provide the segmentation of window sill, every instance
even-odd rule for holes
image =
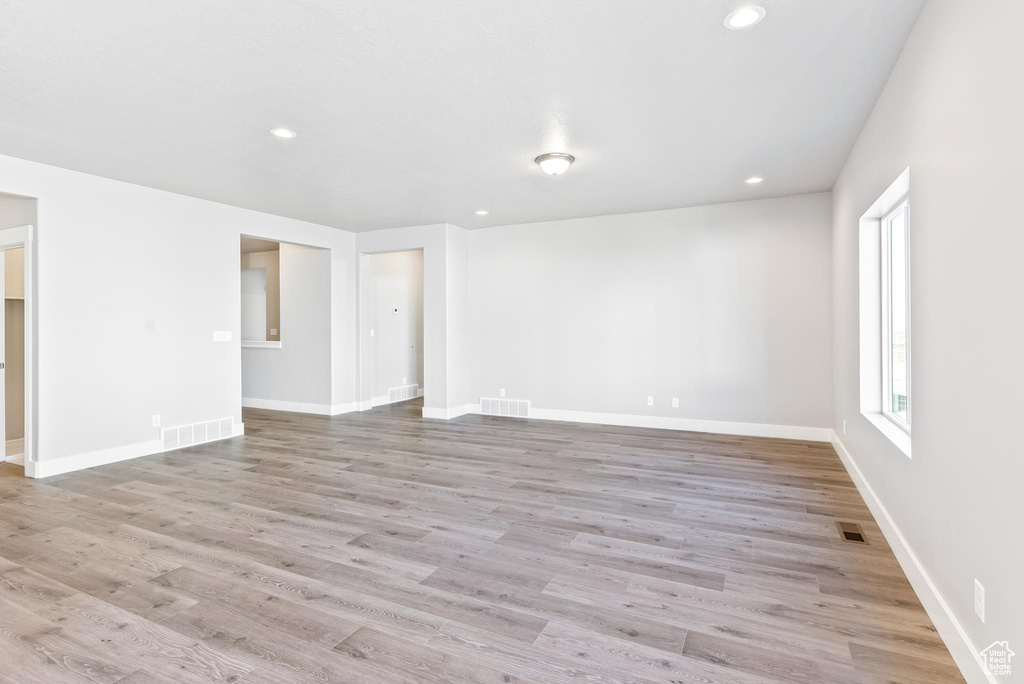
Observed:
[[[244,340],[240,343],[242,348],[257,348],[278,349],[282,348],[282,341],[270,341],[248,340]]]
[[[886,437],[909,458],[912,458],[911,441],[911,435],[880,412],[876,413],[872,413],[862,412],[862,414]]]

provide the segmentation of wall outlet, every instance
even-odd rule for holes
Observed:
[[[407,381],[407,377],[403,377],[402,380],[402,385],[404,385],[408,384]]]
[[[499,397],[503,398],[506,396],[506,392],[505,388],[500,388],[499,393]]]
[[[675,397],[673,398],[672,399],[672,408],[679,408],[679,398]]]
[[[649,407],[653,407],[654,405],[654,397],[652,396],[648,396],[647,399],[647,406]]]
[[[985,590],[982,584],[976,579],[974,581],[974,609],[976,614],[983,623],[985,622]]]
[[[845,436],[846,433],[846,422],[845,418],[842,422],[842,431]]]
[[[160,415],[153,415],[152,418],[152,427],[160,427],[161,423],[161,419]]]
[[[274,328],[270,328],[270,333],[272,336],[276,336],[278,333],[278,329]]]
[[[370,337],[373,338],[375,337],[375,329],[370,328]]]
[[[232,339],[232,331],[228,330],[229,331],[213,331],[213,342],[230,342]]]

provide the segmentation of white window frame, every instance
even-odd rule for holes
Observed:
[[[897,426],[909,434],[911,430],[912,411],[911,374],[911,308],[909,245],[911,225],[910,200],[907,194],[880,220],[881,238],[881,278],[882,384],[881,413]],[[891,233],[891,220],[901,213],[905,214],[905,228],[904,267],[907,280],[905,290],[906,333],[907,395],[907,415],[905,419],[892,411],[892,390],[891,386],[892,368],[891,320],[891,264],[890,255]]]

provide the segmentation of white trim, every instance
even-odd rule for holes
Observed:
[[[370,405],[374,408],[380,406],[390,403],[388,399],[388,395],[382,395],[377,397],[372,397],[370,401]]]
[[[247,398],[243,397],[240,404],[244,408],[250,408],[311,414],[322,415],[334,415],[333,411],[335,407],[329,404],[323,404],[275,400],[258,398]]]
[[[457,407],[447,408],[423,407],[422,412],[422,417],[428,419],[450,420],[468,414],[477,414],[480,410],[479,404],[465,404]]]
[[[26,462],[26,477],[43,478],[132,459],[163,452],[163,440],[157,439],[144,442],[63,457],[62,458],[30,463]],[[234,423],[232,437],[244,435],[244,423]],[[204,443],[183,447],[200,446],[214,442],[204,442]]]
[[[997,684],[996,678],[988,672],[982,658],[948,604],[942,596],[877,495],[836,433],[832,431],[831,442],[891,548],[915,592],[964,677],[971,684]]]
[[[330,408],[330,416],[339,415],[360,410],[359,409],[359,402],[348,402],[350,403],[332,405]]]
[[[528,419],[551,420],[569,422],[701,432],[720,434],[830,442],[832,430],[827,428],[748,423],[667,417],[536,408],[531,406]],[[423,418],[451,420],[463,415],[480,413],[480,404],[467,404],[449,409],[423,407]]]
[[[241,340],[241,348],[255,348],[278,349],[282,348],[282,341],[271,341],[249,340]]]

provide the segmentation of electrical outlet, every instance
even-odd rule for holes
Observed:
[[[500,388],[499,393],[500,398],[504,398],[506,396],[506,392],[505,388]]]
[[[974,609],[976,614],[983,623],[985,622],[985,590],[982,584],[976,579],[974,581]]]
[[[370,328],[370,337],[373,338],[375,337],[375,329]]]
[[[654,405],[654,397],[652,396],[648,396],[647,399],[647,406],[649,407],[653,407]]]
[[[274,328],[270,328],[270,333],[272,336],[276,336],[278,333],[278,329]]]
[[[230,342],[232,339],[232,331],[213,331],[213,342]]]
[[[403,377],[402,380],[402,384],[405,385],[407,384],[407,377]]]
[[[846,422],[845,418],[842,422],[842,429],[844,436],[846,433]]]
[[[675,397],[673,398],[672,399],[672,408],[679,408],[679,398]]]
[[[152,427],[160,427],[161,423],[161,419],[160,415],[153,415],[152,418]]]

